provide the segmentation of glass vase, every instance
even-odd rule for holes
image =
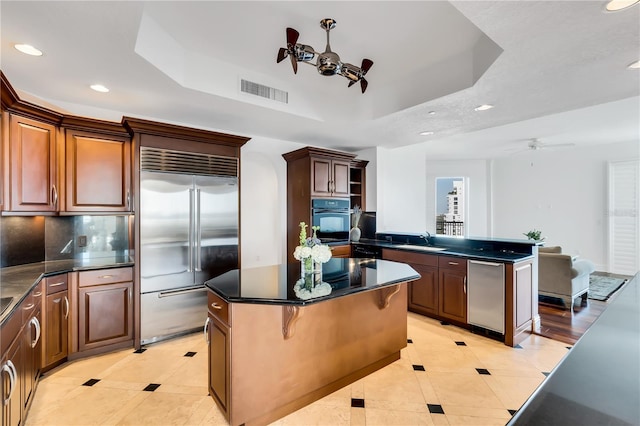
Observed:
[[[301,259],[301,277],[304,277],[308,275],[314,275],[318,276],[321,275],[322,269],[322,265],[318,262],[314,262],[312,258]]]

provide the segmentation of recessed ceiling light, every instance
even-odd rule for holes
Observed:
[[[640,60],[639,60],[632,63],[627,66],[628,69],[640,69]]]
[[[27,44],[15,44],[14,47],[21,52],[28,55],[35,56],[42,56],[43,52],[31,45]]]
[[[493,105],[487,104],[482,104],[484,105],[480,105],[475,108],[474,107],[474,111],[483,111],[488,110],[494,107]]]
[[[619,11],[627,8],[633,6],[633,5],[638,3],[640,0],[610,0],[606,5],[606,10],[611,12],[615,11]]]
[[[419,134],[423,136],[433,135],[435,133],[432,131],[424,131]]]
[[[429,110],[428,115],[436,115],[436,111],[430,111]]]
[[[99,84],[94,84],[89,87],[92,89],[98,92],[105,93],[109,92],[109,89],[103,85]]]

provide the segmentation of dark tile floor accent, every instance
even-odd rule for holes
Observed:
[[[491,374],[487,369],[481,368],[476,368],[476,370],[479,374],[484,375],[491,375]]]
[[[139,349],[133,352],[133,353],[138,354],[140,354],[146,351],[146,348],[143,348]]]
[[[411,339],[407,339],[407,343],[409,344],[413,343],[413,340]]]
[[[365,408],[365,401],[364,399],[356,398],[352,398],[351,401],[351,407],[360,408]]]
[[[423,365],[412,365],[414,371],[425,371],[425,369]]]
[[[456,341],[455,344],[459,346],[467,346],[465,342],[461,341]]]
[[[147,385],[143,390],[143,391],[147,391],[152,392],[156,390],[156,389],[162,385],[158,384],[152,384],[154,383]]]
[[[441,405],[437,404],[427,404],[428,408],[430,413],[435,414],[445,414],[445,413]]]
[[[550,372],[542,372],[543,375],[545,375],[545,377],[550,375]]]
[[[513,416],[517,411],[517,410],[508,409],[508,412]]]
[[[84,385],[82,386],[92,386],[99,382],[101,380],[99,379],[91,379],[82,384]]]
[[[185,353],[185,355],[183,356],[188,357],[192,357],[197,353],[195,352],[190,352],[192,351]]]

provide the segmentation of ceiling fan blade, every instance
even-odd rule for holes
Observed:
[[[361,77],[360,81],[362,93],[366,93],[365,92],[368,86],[368,83],[366,79],[362,78]]]
[[[279,63],[286,58],[288,54],[288,50],[284,48],[280,48],[278,52],[277,61],[277,63]]]
[[[363,77],[366,74],[373,64],[373,63],[374,62],[369,59],[363,59],[361,68]]]
[[[298,40],[299,36],[299,32],[296,30],[292,28],[288,27],[286,30],[287,45],[288,44],[290,48],[296,44]]]
[[[356,83],[356,80],[350,80],[348,84],[348,87],[350,87]]]
[[[297,74],[297,61],[295,57],[295,55],[291,54],[290,57],[294,73],[295,74]]]

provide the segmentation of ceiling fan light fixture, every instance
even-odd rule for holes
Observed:
[[[425,136],[433,135],[435,133],[432,131],[422,131],[424,132],[420,132],[419,135],[424,136]]]
[[[490,104],[483,104],[474,108],[474,111],[485,111],[494,108],[494,106]]]
[[[607,3],[605,7],[606,11],[613,12],[620,11],[628,8],[640,2],[640,0],[612,0]]]
[[[640,69],[640,60],[636,60],[638,61],[633,62],[626,67],[629,69],[635,70]]]
[[[14,47],[19,51],[25,54],[32,56],[42,56],[43,52],[31,45],[27,44],[15,44]]]

